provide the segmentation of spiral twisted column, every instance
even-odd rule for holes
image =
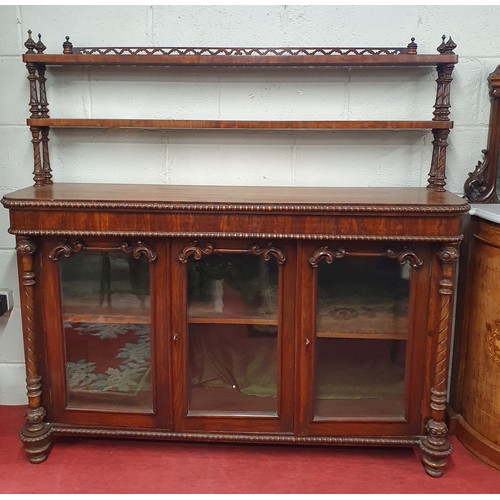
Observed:
[[[435,345],[435,352],[430,401],[430,418],[426,424],[427,435],[421,439],[420,446],[424,453],[422,459],[426,472],[433,477],[439,477],[443,474],[447,461],[447,457],[452,453],[452,447],[448,439],[448,428],[444,421],[446,408],[448,360],[449,342],[451,331],[455,269],[459,254],[456,244],[441,248],[437,255],[441,266],[441,278],[439,282],[439,318],[437,326]]]
[[[34,257],[38,249],[33,239],[26,237],[18,237],[16,247],[18,258],[20,294],[23,322],[23,337],[24,341],[28,406],[25,417],[26,421],[20,435],[30,462],[39,463],[47,457],[50,444],[50,427],[44,420],[46,413],[41,404],[42,392],[42,384],[38,361],[39,356],[38,351],[36,312],[34,289],[35,284]]]

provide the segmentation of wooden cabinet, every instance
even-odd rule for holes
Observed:
[[[468,241],[468,257],[464,270],[467,280],[459,297],[459,332],[454,361],[455,371],[452,388],[452,405],[456,414],[455,433],[462,443],[477,456],[500,470],[500,314],[498,277],[500,272],[500,224],[474,215],[470,223],[470,237]],[[498,205],[496,210],[497,214],[486,205],[483,210],[489,218],[498,219]]]
[[[466,201],[444,190],[446,137],[453,123],[448,120],[450,74],[456,59],[453,42],[442,43],[437,56],[419,56],[413,41],[406,48],[374,49],[314,49],[258,49],[228,49],[223,53],[169,53],[138,55],[93,54],[94,49],[73,49],[67,40],[63,56],[46,55],[27,42],[26,60],[33,89],[31,127],[35,152],[35,185],[5,196],[1,202],[10,210],[10,232],[16,235],[26,358],[29,407],[21,437],[32,463],[46,459],[53,435],[105,436],[154,439],[344,445],[420,446],[427,473],[440,477],[451,449],[444,419],[454,283],[462,215],[470,209]],[[429,128],[436,137],[428,187],[395,188],[156,186],[53,183],[46,142],[49,126],[83,127],[119,126],[243,128]],[[426,122],[220,122],[75,120],[51,119],[46,111],[45,64],[108,64],[315,65],[330,66],[354,64],[392,66],[438,65],[438,89],[433,120]]]

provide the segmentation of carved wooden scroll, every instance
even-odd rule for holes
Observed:
[[[483,161],[479,161],[474,171],[469,173],[467,179],[464,184],[464,194],[469,201],[475,203],[496,203],[500,201],[497,191],[498,177],[500,170],[500,65],[488,76],[489,91],[491,103],[487,145],[487,149],[482,149],[483,157]]]
[[[256,244],[253,245],[245,249],[221,248],[217,248],[211,243],[206,243],[203,247],[199,246],[198,242],[194,241],[183,249],[179,256],[179,261],[186,264],[191,256],[196,260],[200,260],[204,256],[214,254],[242,254],[258,256],[262,257],[264,260],[269,261],[271,257],[275,258],[278,264],[283,264],[286,260],[286,256],[281,250],[269,243],[269,245],[263,248]]]

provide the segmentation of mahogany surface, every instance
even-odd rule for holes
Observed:
[[[358,120],[340,121],[272,121],[218,120],[166,120],[144,119],[107,119],[103,118],[85,119],[53,118],[35,118],[26,120],[29,126],[40,127],[111,128],[180,129],[264,129],[293,130],[334,130],[349,129],[354,130],[403,129],[414,130],[437,129],[448,129],[453,127],[453,123],[449,121],[365,121]]]
[[[449,119],[451,74],[457,59],[454,42],[443,37],[435,55],[419,55],[413,38],[406,47],[378,48],[77,48],[66,38],[61,55],[46,54],[40,34],[36,43],[29,32],[24,58],[30,86],[30,126],[34,156],[34,185],[4,196],[2,202],[10,212],[10,232],[16,236],[29,406],[21,438],[31,462],[37,463],[47,459],[53,435],[308,444],[420,446],[425,472],[434,477],[442,476],[451,448],[445,421],[448,354],[451,338],[453,297],[463,214],[469,210],[468,202],[445,191],[447,138],[453,124]],[[434,139],[427,187],[391,188],[180,186],[53,183],[49,154],[49,129],[55,127],[84,127],[332,129],[431,129]],[[119,65],[300,66],[436,66],[438,87],[431,121],[262,121],[69,119],[49,117],[46,87],[46,67],[52,65]],[[114,402],[106,409],[106,393],[101,391],[98,403],[87,404],[88,393],[75,403],[68,382],[66,346],[79,340],[79,334],[67,331],[66,323],[74,319],[121,327],[127,319],[141,325],[151,323],[150,407],[130,408]],[[254,411],[245,409],[229,412],[216,408],[207,396],[189,408],[191,395],[188,338],[200,325],[207,331],[247,328],[254,338],[275,334],[276,364],[276,394]],[[392,324],[401,316],[408,327],[387,329],[372,336],[358,326],[343,332],[318,330],[315,311],[320,307],[321,273],[335,261],[353,264],[352,278],[367,284],[375,262],[389,263],[398,284],[404,283],[406,309],[399,308],[400,298],[390,284]],[[261,272],[270,261],[278,285],[268,293],[280,304],[271,320],[258,314],[190,316],[193,268],[188,265],[214,257],[255,259]],[[394,374],[398,356],[404,360],[401,384],[393,396],[379,399],[371,394],[358,398],[319,399],[315,388],[317,356],[321,342],[338,342],[361,346],[371,363],[378,360],[367,348],[366,340],[387,349],[384,359]],[[101,290],[105,293],[110,254],[131,266],[139,258],[148,265],[148,309],[113,308],[102,301],[96,305],[78,304],[72,309],[63,292],[62,276],[65,265],[93,255],[101,258]],[[217,394],[221,405],[230,397],[238,409],[241,401],[233,398],[235,385]],[[391,283],[384,277],[372,278],[376,285]],[[347,389],[359,386],[350,382]]]

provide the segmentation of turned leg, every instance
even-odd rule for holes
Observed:
[[[37,337],[36,309],[34,296],[35,274],[33,267],[33,257],[37,250],[37,246],[32,239],[25,237],[18,237],[16,248],[18,260],[21,310],[22,308],[23,335],[25,354],[28,409],[25,416],[26,422],[20,433],[20,438],[31,463],[40,463],[47,458],[51,442],[50,438],[51,432],[50,425],[45,422],[45,409],[41,406],[42,386],[38,363],[40,346]]]
[[[455,244],[441,249],[438,256],[442,272],[441,279],[439,283],[439,321],[435,346],[434,368],[433,372],[430,404],[431,416],[426,425],[427,435],[420,440],[420,447],[423,452],[423,464],[426,471],[431,477],[440,477],[444,472],[448,457],[453,450],[448,438],[448,428],[444,421],[446,408],[448,360],[449,340],[450,336],[454,288],[454,273],[459,254]]]

